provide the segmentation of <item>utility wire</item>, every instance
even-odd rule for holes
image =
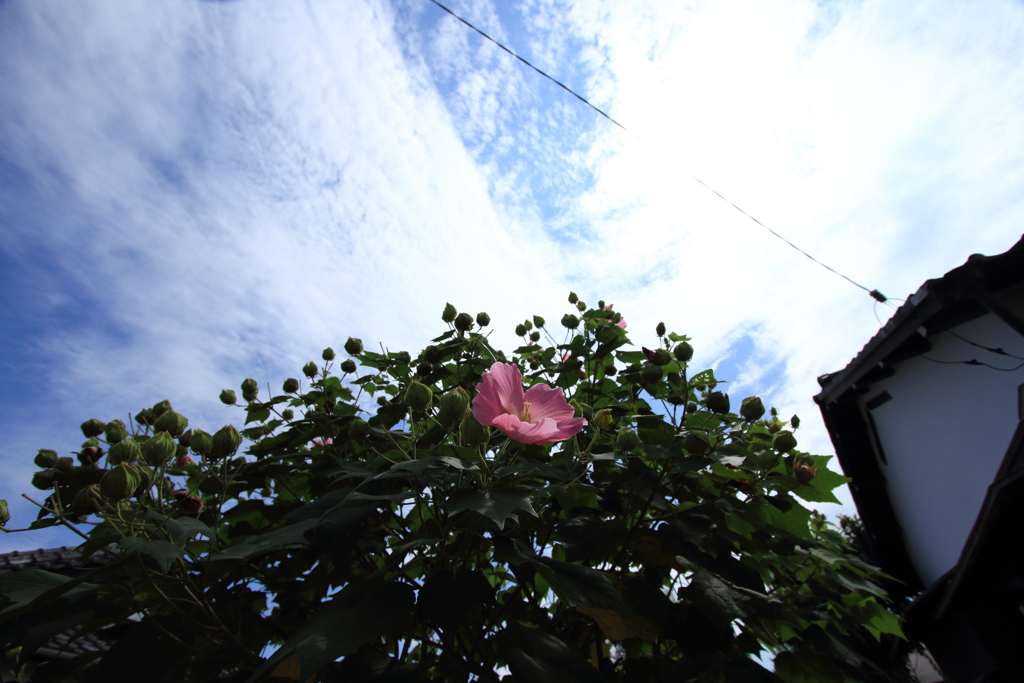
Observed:
[[[457,14],[437,0],[429,0],[435,5],[449,14],[453,17],[538,73],[568,92],[589,107],[627,133],[643,143],[641,138],[596,106],[567,86],[540,69]],[[733,202],[695,176],[690,176],[696,181],[738,211],[788,245],[814,262],[865,291],[877,302],[885,303],[888,298],[877,289],[870,289],[827,265],[800,248],[767,226]]]

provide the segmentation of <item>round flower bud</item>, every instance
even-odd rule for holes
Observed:
[[[714,391],[709,394],[706,400],[706,407],[712,412],[719,414],[725,414],[729,412],[730,404],[728,395],[722,392]]]
[[[368,424],[364,421],[362,419],[356,418],[349,423],[348,432],[349,437],[353,439],[358,439],[366,437],[370,434],[370,429]]]
[[[807,456],[799,456],[794,460],[793,467],[794,475],[799,484],[806,485],[817,475],[819,469],[815,466],[813,458]]]
[[[94,438],[104,433],[107,424],[97,419],[91,419],[83,422],[80,428],[86,438]]]
[[[428,362],[424,361],[417,365],[416,374],[421,377],[425,377],[431,373],[433,369],[432,365]]]
[[[255,400],[258,394],[258,385],[256,381],[250,378],[248,378],[241,383],[241,387],[243,399],[250,402]]]
[[[479,312],[476,317],[476,322],[478,326],[483,327],[488,326],[491,320],[489,315],[485,312]]]
[[[110,447],[108,455],[108,461],[110,464],[131,463],[139,460],[142,456],[142,450],[140,445],[132,439],[128,438]]]
[[[744,399],[741,404],[740,414],[744,419],[751,422],[759,419],[765,414],[765,409],[761,400],[759,397],[753,396]]]
[[[541,336],[539,331],[535,331],[531,332],[529,337],[532,342],[537,342],[539,341]]]
[[[570,314],[565,314],[561,320],[561,324],[568,329],[576,329],[579,325],[579,319],[577,316]]]
[[[454,321],[454,325],[456,329],[462,332],[466,332],[471,330],[473,325],[473,319],[471,315],[463,312],[458,314]]]
[[[110,444],[115,444],[123,440],[128,437],[128,433],[125,428],[124,424],[121,420],[117,419],[106,424],[104,432],[105,433],[106,441]]]
[[[685,436],[682,445],[685,450],[696,456],[701,456],[708,452],[710,448],[710,444],[705,436],[698,432],[689,431]]]
[[[361,354],[363,351],[363,344],[361,339],[349,337],[344,346],[345,351],[350,355],[355,356]]]
[[[778,413],[777,409],[773,406],[770,410],[770,415],[773,417],[777,417]]]
[[[71,511],[78,515],[85,516],[100,512],[104,509],[104,503],[101,495],[96,485],[91,485],[80,490],[75,496],[71,503]]]
[[[141,465],[135,465],[140,477],[140,484],[134,493],[136,495],[150,488],[154,482],[158,479],[158,476],[154,470],[148,467]]]
[[[658,337],[663,337],[666,332],[666,327],[664,322],[659,322],[656,327],[656,333]]]
[[[407,364],[411,363],[411,356],[409,352],[405,351],[400,351],[398,352],[393,352],[389,353],[389,357],[393,360],[397,362]]]
[[[691,414],[696,412],[698,408],[696,402],[691,401],[686,404],[686,413]]]
[[[615,376],[617,373],[617,368],[613,365],[609,365],[604,368],[605,375],[610,376]]]
[[[287,378],[284,382],[282,387],[283,393],[297,393],[300,387],[298,379],[294,378]]]
[[[188,425],[188,419],[185,417],[173,411],[167,411],[156,420],[153,427],[155,432],[167,432],[173,437],[178,437],[183,434]]]
[[[347,359],[341,362],[340,367],[343,373],[350,374],[355,372],[357,368],[356,363],[351,359]]]
[[[39,468],[50,468],[54,466],[58,460],[58,456],[55,451],[47,449],[40,449],[35,457],[34,462]]]
[[[778,453],[786,453],[797,447],[797,441],[791,431],[783,430],[775,434],[772,441],[772,446]]]
[[[416,410],[423,411],[427,410],[431,404],[433,393],[431,389],[425,385],[415,380],[409,384],[405,394],[405,402],[412,408]]]
[[[72,458],[68,457],[59,457],[53,467],[53,468],[56,473],[69,473],[73,471],[75,466]]]
[[[533,320],[534,325],[539,329],[543,328],[546,322],[544,318],[540,316],[534,315]]]
[[[386,406],[389,402],[386,396],[378,396],[376,401],[378,405],[382,407]]]
[[[188,448],[190,444],[190,441],[193,430],[189,429],[180,435],[178,439],[178,443],[183,447]]]
[[[598,410],[594,417],[593,423],[596,429],[601,430],[605,429],[611,425],[613,421],[611,410],[607,408]]]
[[[154,417],[158,418],[165,413],[172,410],[172,406],[168,400],[164,400],[154,405],[152,409]]]
[[[662,368],[652,363],[644,363],[641,372],[641,379],[644,384],[651,384],[661,380],[663,373]]]
[[[794,429],[798,429],[800,425],[800,419],[797,415],[793,415],[790,420],[790,424]]]
[[[652,355],[651,362],[658,366],[664,366],[672,362],[672,354],[667,350],[663,348],[658,348]]]
[[[463,387],[459,386],[454,388],[442,397],[440,405],[440,413],[458,418],[465,414],[470,405],[470,398],[468,393]]]
[[[515,332],[516,336],[523,337],[527,334],[528,330],[526,328],[523,324],[516,325]]]
[[[569,304],[576,304],[578,300],[578,297],[575,292],[570,292],[568,299]]]
[[[578,301],[576,305],[578,311],[582,312],[586,311],[586,305],[583,301]]]
[[[439,347],[435,345],[430,345],[425,348],[422,355],[424,360],[431,363],[439,363],[442,359],[442,353]]]
[[[219,398],[222,403],[226,405],[234,405],[237,401],[236,393],[232,390],[225,389],[220,393]]]
[[[325,361],[332,361],[335,357],[335,353],[332,347],[326,347],[322,352],[322,359]]]
[[[619,450],[626,451],[633,451],[639,444],[639,438],[636,432],[632,428],[626,427],[619,431],[616,440],[616,445]]]
[[[142,482],[142,478],[138,471],[132,465],[122,462],[105,473],[99,483],[99,490],[103,497],[113,500],[124,500],[130,497],[138,489]]]
[[[482,425],[470,414],[466,414],[459,427],[459,437],[463,446],[479,446],[488,443],[490,439],[490,429]]]
[[[193,431],[190,443],[191,450],[198,455],[205,455],[212,450],[212,436],[201,430],[197,429]],[[155,464],[151,462],[149,464]]]
[[[138,413],[135,417],[135,421],[142,426],[152,426],[156,418],[155,414],[151,408],[145,408]]]
[[[781,423],[777,419],[773,419],[772,421],[768,423],[767,427],[768,433],[775,434],[780,431],[781,427]]]
[[[455,307],[450,303],[446,303],[445,307],[442,314],[442,321],[446,323],[452,323],[456,319],[457,315],[457,311]]]
[[[32,477],[31,482],[34,487],[41,490],[46,490],[53,487],[54,476],[54,472],[50,470],[46,470],[44,471],[35,473]]]
[[[242,437],[234,427],[230,425],[226,425],[216,432],[212,437],[212,442],[209,457],[214,460],[217,460],[234,455],[242,443]]]
[[[290,409],[284,409],[281,414],[283,419],[288,421],[292,420],[294,416],[294,412]]]
[[[104,454],[104,450],[96,446],[86,446],[78,453],[78,459],[82,465],[92,465],[99,461]]]
[[[8,508],[8,504],[6,500],[0,499],[0,526],[4,526],[10,520],[10,516]]]
[[[199,514],[202,510],[204,506],[204,502],[202,498],[198,496],[189,496],[187,495],[177,500],[182,509],[187,514]]]
[[[304,374],[307,378],[311,379],[315,378],[318,373],[318,368],[316,364],[312,361],[311,361],[304,365],[302,369]]]
[[[676,359],[681,362],[687,362],[693,357],[693,348],[688,342],[684,341],[676,345],[673,350],[673,353]]]

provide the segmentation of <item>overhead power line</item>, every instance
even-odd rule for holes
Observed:
[[[599,114],[633,137],[642,142],[641,138],[615,119],[564,84],[545,72],[456,13],[437,0],[429,0],[435,5],[516,59],[569,93]],[[767,226],[716,190],[695,176],[690,176],[696,181],[758,225],[809,259],[828,270],[867,292],[877,302],[885,303],[888,298],[877,289],[870,289],[822,262]]]

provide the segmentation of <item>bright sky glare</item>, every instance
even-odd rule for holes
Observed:
[[[440,331],[443,304],[491,314],[498,347],[514,348],[514,325],[534,313],[556,322],[568,310],[567,291],[617,304],[636,344],[652,345],[657,321],[694,338],[696,369],[716,366],[735,402],[752,393],[802,419],[800,445],[822,455],[834,452],[812,400],[818,375],[843,368],[892,311],[797,253],[692,180],[696,176],[820,259],[866,286],[901,298],[977,253],[998,254],[1019,240],[1024,211],[1024,6],[1008,0],[914,2],[786,0],[606,3],[595,0],[448,0],[451,8],[599,106],[639,136],[637,141],[425,0],[237,1],[7,0],[0,4],[0,424],[3,428],[1,497],[10,501],[15,528],[36,516],[19,494],[45,497],[28,485],[38,447],[69,454],[83,441],[76,425],[89,418],[114,419],[166,398],[207,432],[242,418],[216,401],[219,391],[251,376],[276,388],[329,344],[338,350],[349,335],[415,352]],[[58,531],[0,538],[0,550],[74,543],[74,536]]]

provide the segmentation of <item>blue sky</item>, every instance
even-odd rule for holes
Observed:
[[[117,418],[166,398],[208,432],[240,417],[216,397],[248,376],[276,387],[329,344],[339,349],[348,335],[415,351],[439,330],[443,304],[492,315],[498,345],[512,349],[514,325],[532,313],[559,320],[570,288],[590,303],[603,298],[625,313],[635,343],[651,345],[657,321],[694,338],[697,365],[718,367],[736,401],[754,393],[803,420],[800,444],[825,455],[833,451],[812,401],[818,375],[844,367],[879,326],[868,295],[791,250],[692,180],[695,175],[810,252],[866,286],[901,298],[977,253],[1001,253],[1020,238],[1024,200],[1024,7],[1014,2],[757,1],[647,2],[449,0],[448,6],[573,88],[635,132],[638,142],[425,0],[163,2],[8,0],[0,3],[0,421],[5,474],[0,485],[19,526],[34,515],[23,501],[38,447],[68,453],[83,441],[76,426],[87,418]],[[57,532],[2,537],[0,550],[73,541]]]

